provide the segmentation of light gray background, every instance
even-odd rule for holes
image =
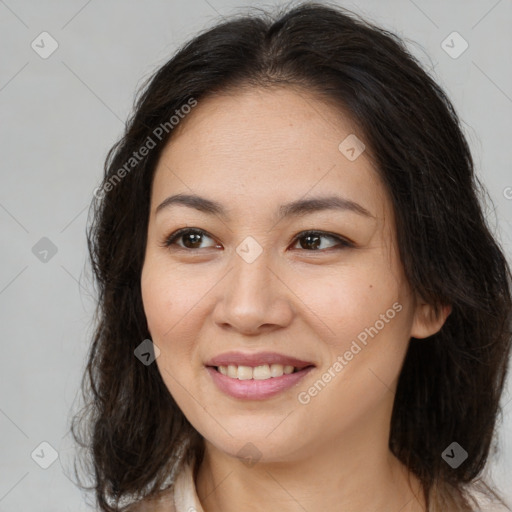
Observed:
[[[14,0],[0,1],[0,60],[1,155],[0,223],[1,227],[0,306],[2,341],[0,411],[0,511],[89,511],[82,493],[70,481],[74,447],[68,432],[70,413],[79,386],[91,333],[91,321],[94,303],[87,262],[85,231],[88,205],[99,182],[106,152],[122,132],[123,124],[131,108],[136,87],[182,43],[220,16],[236,12],[245,5],[267,6],[272,4],[246,0],[109,1],[87,0],[33,2]],[[392,1],[362,0],[339,2],[411,41],[410,49],[426,65],[449,94],[463,120],[479,172],[495,204],[489,207],[490,219],[510,258],[512,209],[511,136],[512,86],[511,82],[512,0]],[[501,490],[512,500],[512,394],[509,380],[499,441],[502,452],[491,467]],[[45,440],[59,453],[59,458],[45,471],[31,459],[31,453]],[[48,59],[42,59],[30,46],[43,30],[49,32],[60,46]],[[459,32],[470,46],[457,60],[449,56],[440,45],[453,30]],[[58,252],[45,263],[36,258],[31,248],[44,236],[56,245]]]

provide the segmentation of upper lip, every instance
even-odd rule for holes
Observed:
[[[294,357],[272,352],[263,352],[250,354],[234,351],[232,352],[227,352],[214,357],[206,362],[206,366],[227,366],[231,365],[240,366],[248,366],[253,367],[268,364],[280,364],[284,366],[288,365],[300,369],[310,366],[314,366],[313,363],[298,359]]]

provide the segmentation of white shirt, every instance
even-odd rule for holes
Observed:
[[[197,495],[193,475],[193,464],[184,463],[180,471],[175,477],[174,486],[157,499],[145,500],[129,507],[127,512],[204,512]]]
[[[172,512],[204,512],[198,498],[193,477],[193,468],[191,464],[186,464],[179,473],[176,478],[174,486],[174,504],[175,510]]]

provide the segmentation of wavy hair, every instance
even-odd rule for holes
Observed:
[[[478,485],[492,500],[501,498],[481,477],[493,443],[511,347],[511,277],[509,265],[484,216],[485,189],[476,176],[472,157],[459,119],[448,97],[407,49],[401,38],[340,7],[308,2],[270,13],[257,10],[220,22],[183,46],[141,86],[124,133],[106,157],[103,181],[91,204],[92,219],[87,230],[88,248],[98,296],[95,329],[82,382],[83,409],[73,417],[72,434],[84,450],[98,506],[104,512],[127,510],[131,504],[147,501],[172,488],[173,476],[183,461],[202,458],[202,438],[184,416],[164,384],[156,364],[144,365],[133,354],[137,346],[150,336],[142,304],[140,280],[145,251],[152,179],[160,153],[173,133],[168,120],[186,104],[225,91],[249,87],[292,87],[308,91],[348,112],[361,131],[391,200],[395,216],[400,257],[410,286],[439,312],[443,304],[453,308],[441,331],[425,340],[411,340],[399,378],[391,421],[389,448],[422,482],[428,510],[473,510],[472,490]],[[454,440],[469,453],[466,462],[453,469],[440,456]],[[156,144],[144,157],[139,156],[150,139]]]

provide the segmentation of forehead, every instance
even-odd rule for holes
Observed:
[[[346,147],[358,139],[364,143],[364,136],[349,117],[339,108],[325,102],[309,92],[287,88],[243,89],[203,99],[177,126],[161,155],[156,169],[153,186],[152,202],[160,202],[171,193],[203,193],[229,203],[249,197],[258,202],[259,206],[296,199],[306,195],[336,192],[369,206],[375,215],[381,215],[378,211],[389,207],[384,188],[374,167],[368,146],[356,159],[347,158]]]

